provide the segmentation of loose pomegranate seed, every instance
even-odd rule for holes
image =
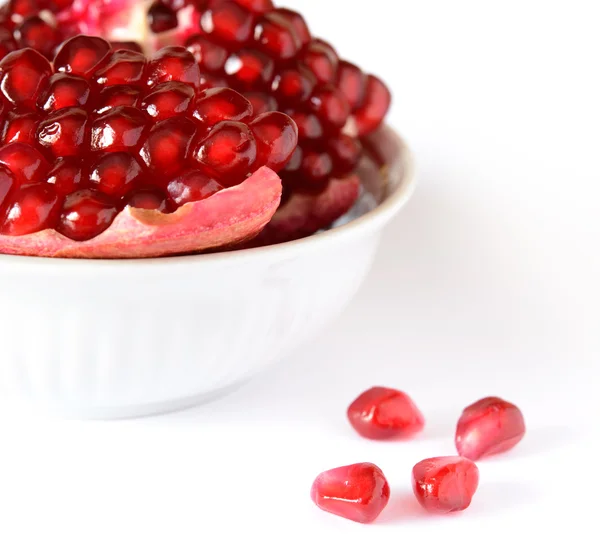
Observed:
[[[194,35],[187,40],[186,47],[192,53],[195,59],[203,70],[213,73],[223,70],[226,61],[229,55],[228,51],[223,47],[200,35]]]
[[[140,53],[127,50],[119,50],[110,53],[108,57],[104,60],[102,68],[95,72],[94,78],[98,85],[102,86],[123,85],[137,85],[142,83],[144,77],[146,66],[146,59],[144,55]]]
[[[186,115],[191,109],[195,94],[194,89],[189,85],[177,82],[167,82],[157,85],[149,95],[145,97],[142,103],[142,108],[148,115],[157,120],[162,120],[180,115]]]
[[[524,436],[526,428],[523,416],[518,407],[513,404],[496,397],[489,397],[478,401],[466,408],[463,412],[458,422],[455,440],[459,454],[472,460],[477,460],[483,457],[504,452],[513,448]]]
[[[300,41],[302,47],[308,44],[312,38],[308,27],[303,17],[299,13],[289,9],[283,8],[279,8],[274,11],[279,17],[283,17],[293,29],[297,39]]]
[[[97,113],[103,114],[115,107],[123,106],[136,107],[139,105],[141,97],[141,93],[138,88],[127,86],[111,86],[103,90],[100,94],[98,101]]]
[[[339,59],[334,49],[327,43],[321,40],[315,39],[307,46],[301,58],[301,60],[312,72],[320,84],[325,84],[332,83],[336,76]]]
[[[36,0],[10,0],[8,10],[11,15],[12,20],[16,23],[18,23],[29,16],[36,15],[43,7],[43,3]]]
[[[405,393],[394,389],[382,387],[373,387],[360,395],[349,407],[347,413],[350,423],[361,436],[371,439],[385,439],[403,437],[409,437],[422,430],[424,425],[424,420],[423,416],[409,396]]]
[[[477,466],[471,460],[460,457],[437,457],[424,460],[413,466],[412,475],[413,490],[418,501],[427,511],[435,513],[447,513],[461,511],[469,507],[473,496],[477,489],[479,480],[479,472]]]
[[[275,8],[271,0],[234,0],[237,4],[251,12],[259,14],[267,12]]]
[[[28,112],[22,113],[9,113],[6,121],[2,138],[2,143],[22,142],[32,145],[36,145],[36,133],[40,120],[40,114]]]
[[[53,74],[49,81],[48,89],[41,97],[40,106],[43,111],[47,112],[51,112],[70,107],[82,107],[86,105],[90,99],[91,94],[91,90],[90,86],[86,80],[80,77],[66,74]]]
[[[30,183],[43,180],[48,172],[50,167],[45,157],[35,148],[28,144],[15,142],[0,147],[0,165],[7,167],[20,183]]]
[[[303,151],[303,156],[300,171],[307,190],[320,190],[321,186],[325,185],[332,173],[333,169],[333,162],[331,156],[326,152],[304,146]]]
[[[57,229],[61,233],[72,240],[79,241],[89,240],[101,233],[109,227],[117,214],[117,209],[114,200],[98,191],[92,190],[81,190],[68,195],[64,202]]]
[[[5,199],[9,194],[13,188],[15,184],[15,179],[11,172],[4,167],[0,166],[0,207],[2,207]]]
[[[148,23],[151,30],[156,33],[164,32],[176,28],[178,24],[178,20],[176,12],[171,8],[162,2],[154,2],[148,12]]]
[[[172,212],[167,199],[163,192],[159,190],[139,190],[130,195],[126,202],[130,207],[149,210],[156,210],[163,213]]]
[[[13,197],[5,218],[0,228],[0,234],[18,236],[33,233],[54,227],[60,211],[60,203],[55,188],[47,183],[37,183],[21,187]]]
[[[354,171],[362,155],[362,146],[360,141],[345,134],[340,134],[328,140],[327,145],[327,150],[333,161],[333,169],[332,173],[334,177],[342,177]]]
[[[287,116],[282,113],[272,112],[257,117],[250,125],[252,131],[256,140],[258,164],[266,166],[277,172],[283,168],[289,160],[297,145],[297,128],[294,122]]]
[[[387,481],[382,471],[376,465],[369,463],[361,463],[352,465],[340,467],[321,473],[315,480],[311,489],[311,498],[318,507],[328,512],[356,522],[365,523],[373,522],[383,510],[389,501],[390,489]]]
[[[317,115],[312,113],[298,112],[292,110],[287,112],[297,125],[299,138],[303,141],[306,140],[319,140],[323,138],[325,134],[323,126]]]
[[[65,196],[84,187],[88,183],[87,174],[80,159],[73,157],[66,157],[59,160],[49,172],[46,181],[55,187],[59,196]]]
[[[250,39],[254,25],[254,18],[252,14],[235,3],[229,2],[223,2],[205,11],[201,19],[201,26],[203,31],[212,38],[224,44],[239,45],[246,43]]]
[[[113,50],[129,50],[134,52],[143,53],[143,49],[138,43],[130,41],[111,41],[111,46]]]
[[[36,14],[35,16],[27,17],[15,31],[15,36],[20,46],[24,48],[29,47],[35,49],[48,58],[52,58],[56,47],[61,41],[60,33],[57,28],[51,25]]]
[[[249,101],[240,94],[231,89],[223,88],[213,88],[199,94],[194,111],[194,117],[201,122],[205,130],[209,130],[216,124],[225,120],[244,122],[249,121],[253,113],[252,107]]]
[[[52,72],[52,68],[47,59],[34,50],[28,48],[10,53],[0,61],[0,87],[6,99],[15,105],[28,108],[35,108],[36,102],[39,95],[44,89]]]
[[[203,200],[224,188],[218,181],[199,170],[195,169],[186,172],[174,179],[169,183],[167,188],[168,194],[173,203],[178,206],[191,202]]]
[[[189,84],[196,89],[200,87],[201,79],[200,68],[196,62],[191,52],[181,47],[165,47],[152,57],[148,70],[148,86],[152,87],[162,82],[175,81]]]
[[[300,39],[296,34],[295,30],[286,17],[274,11],[263,16],[257,23],[254,35],[257,45],[262,51],[278,60],[288,60],[293,58],[298,54],[302,47],[302,43]]]
[[[54,66],[56,71],[88,77],[101,67],[100,66],[107,56],[111,49],[110,44],[105,40],[98,37],[79,36],[69,40],[62,45],[57,54],[54,60]]]
[[[259,52],[251,50],[241,50],[231,55],[225,64],[224,70],[236,83],[236,88],[246,90],[261,89],[269,85],[273,77],[274,69],[274,63],[270,58]]]
[[[105,114],[97,118],[93,123],[91,129],[91,150],[96,151],[100,150],[107,151],[129,151],[137,149],[143,137],[147,124],[147,120],[143,112],[134,107],[120,106],[110,110]]]
[[[328,85],[322,87],[315,92],[310,99],[311,105],[315,113],[322,122],[334,129],[340,129],[345,125],[350,113],[350,108],[348,103],[344,96],[334,86]]]
[[[85,110],[78,108],[66,108],[55,112],[46,118],[42,120],[38,128],[38,143],[45,148],[49,148],[55,157],[77,156],[83,154],[86,147],[87,115]]]
[[[364,101],[367,87],[367,76],[356,66],[346,61],[341,60],[339,64],[337,79],[337,86],[340,91],[345,97],[353,111],[361,107]]]
[[[357,110],[353,114],[359,135],[365,135],[375,130],[381,123],[390,106],[391,100],[391,95],[388,89],[383,82],[370,74],[367,78],[367,83],[364,101],[363,105]]]
[[[246,92],[245,96],[252,106],[253,114],[256,116],[272,111],[276,111],[278,107],[277,101],[271,95],[260,92]]]
[[[143,172],[142,168],[133,156],[128,153],[122,152],[113,152],[102,156],[92,164],[89,179],[92,185],[102,192],[108,195],[119,198],[130,192],[134,187],[139,185],[143,178]]]
[[[272,88],[275,97],[289,105],[295,106],[300,105],[309,99],[315,88],[317,81],[313,73],[302,67],[285,69],[277,75],[273,81]]]

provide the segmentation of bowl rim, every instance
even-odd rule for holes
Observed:
[[[288,257],[309,248],[317,248],[325,246],[333,246],[358,234],[376,230],[390,221],[393,217],[411,198],[416,187],[416,170],[413,154],[406,142],[398,133],[386,124],[383,128],[387,136],[394,141],[400,154],[399,158],[402,164],[402,175],[394,190],[370,211],[344,224],[310,236],[283,243],[261,246],[256,248],[191,255],[168,257],[129,259],[101,259],[53,258],[0,254],[0,268],[17,267],[42,269],[63,268],[67,263],[72,267],[102,268],[129,268],[133,266],[175,266],[230,262],[242,262],[269,256]]]

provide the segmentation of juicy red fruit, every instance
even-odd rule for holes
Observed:
[[[455,441],[458,452],[461,456],[474,460],[507,451],[511,449],[518,444],[524,436],[526,430],[523,416],[518,407],[511,403],[496,397],[489,397],[478,401],[466,408],[463,412],[458,422],[456,432]]]
[[[437,457],[424,460],[414,466],[412,472],[412,482],[414,494],[423,508],[430,512],[443,514],[460,511],[468,508],[477,489],[479,481],[479,471],[476,465],[471,460],[460,457],[453,456],[449,457]]]
[[[369,523],[374,521],[387,505],[390,495],[389,485],[381,469],[372,463],[360,463],[337,468],[323,472],[315,480],[311,489],[311,498],[316,505],[323,510],[359,523]]]
[[[383,387],[373,387],[360,395],[349,407],[347,413],[348,419],[355,430],[363,437],[377,440],[397,438],[407,438],[422,430],[424,426],[424,417],[409,396],[405,393],[394,389]]]

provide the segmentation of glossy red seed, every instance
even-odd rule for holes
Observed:
[[[143,53],[143,49],[137,42],[129,41],[111,41],[111,46],[113,50],[129,50],[134,52]]]
[[[4,202],[6,198],[10,193],[13,189],[15,185],[15,178],[11,172],[6,168],[0,165],[0,207],[2,207]]]
[[[421,505],[429,512],[442,514],[461,511],[469,507],[473,496],[477,489],[479,480],[479,472],[476,464],[466,458],[454,457],[439,457],[423,460],[414,466],[412,472],[412,482],[414,494]]]
[[[303,156],[300,171],[304,181],[304,185],[308,188],[320,186],[329,179],[333,170],[333,163],[329,154],[313,147],[305,147],[303,150]]]
[[[61,38],[59,30],[54,26],[50,24],[37,15],[26,18],[15,30],[15,35],[20,47],[24,48],[29,47],[35,49],[48,58],[52,58],[56,47],[60,44]]]
[[[45,183],[36,183],[21,187],[11,198],[11,203],[8,208],[6,216],[0,228],[0,233],[6,235],[19,236],[33,233],[53,227],[57,221],[60,209],[60,203],[55,189],[52,185]]]
[[[178,24],[177,14],[173,9],[162,2],[156,1],[150,7],[148,13],[148,24],[153,33],[161,33],[176,28]]]
[[[39,150],[28,144],[15,142],[0,147],[0,166],[4,166],[9,169],[20,183],[29,183],[43,180],[48,172],[50,167],[48,162]]]
[[[147,84],[151,87],[163,82],[176,81],[189,84],[196,89],[200,88],[201,80],[201,74],[199,65],[195,60],[193,54],[184,48],[171,46],[161,49],[158,53],[153,56],[149,64]]]
[[[46,181],[55,187],[58,195],[65,196],[86,186],[88,182],[86,170],[83,167],[83,163],[80,158],[72,157],[66,157],[59,160],[52,168],[49,172]]]
[[[91,90],[88,81],[81,77],[59,73],[54,75],[50,78],[47,91],[40,97],[39,107],[46,112],[50,112],[69,107],[83,107],[89,102],[91,95]]]
[[[151,93],[146,96],[142,102],[141,107],[151,118],[158,120],[162,120],[173,117],[187,114],[192,108],[195,92],[193,88],[189,85],[177,82],[166,82],[160,84],[152,89]]]
[[[276,12],[270,12],[261,17],[257,23],[255,30],[254,36],[257,47],[267,54],[278,60],[288,60],[294,58],[300,51],[302,47],[302,43],[300,39],[296,34],[295,30],[286,17]]]
[[[141,190],[135,191],[127,198],[126,203],[130,207],[149,210],[156,210],[163,213],[167,213],[171,211],[171,209],[167,198],[163,191],[156,189],[150,189],[148,190]]]
[[[88,77],[98,70],[105,59],[111,48],[110,44],[105,40],[101,38],[80,35],[70,39],[63,44],[58,51],[54,61],[54,66],[56,71]]]
[[[20,22],[25,18],[36,14],[45,7],[43,1],[35,0],[10,0],[8,4],[8,13],[11,15],[11,19],[15,22]]]
[[[275,78],[272,85],[272,90],[275,96],[281,103],[287,107],[295,107],[305,102],[310,97],[314,90],[317,83],[315,76],[309,70],[304,67],[283,69]]]
[[[359,108],[363,105],[366,93],[367,85],[367,76],[356,66],[346,61],[341,60],[339,64],[337,78],[337,87],[345,97],[353,111]]]
[[[66,197],[57,227],[58,231],[70,239],[81,241],[92,239],[107,229],[112,223],[118,212],[115,200],[98,191],[89,189],[74,192]]]
[[[291,118],[284,114],[279,112],[272,112],[256,117],[250,126],[256,140],[257,148],[257,166],[267,166],[277,172],[285,167],[298,144],[297,127]]]
[[[187,203],[204,200],[224,188],[217,180],[206,174],[200,170],[196,169],[185,172],[169,182],[167,189],[168,195],[175,205],[180,206]]]
[[[7,100],[15,105],[34,109],[39,96],[46,86],[53,69],[47,59],[34,50],[28,48],[10,53],[0,61],[0,87]]]
[[[287,164],[284,169],[284,173],[293,173],[300,170],[304,154],[301,145],[298,145],[294,151]]]
[[[118,198],[122,197],[131,191],[134,187],[139,185],[143,180],[143,171],[141,166],[131,154],[123,152],[112,152],[100,157],[91,165],[89,181],[92,186],[105,194]]]
[[[222,70],[229,55],[228,51],[223,47],[200,35],[195,35],[186,40],[186,47],[193,55],[195,59],[204,71],[213,72],[217,72]]]
[[[300,58],[301,61],[310,69],[317,79],[319,83],[324,84],[333,83],[336,77],[339,59],[334,49],[327,43],[319,39],[315,39],[307,46]]]
[[[150,171],[157,178],[170,178],[183,170],[190,159],[191,148],[197,129],[197,124],[190,119],[183,117],[176,117],[159,122],[153,126],[140,151],[140,156]]]
[[[225,73],[233,79],[236,89],[251,90],[268,88],[273,78],[275,66],[273,60],[264,54],[254,50],[241,50],[232,54],[227,60],[224,67]]]
[[[278,108],[278,103],[272,95],[261,92],[245,92],[245,96],[251,104],[253,114],[256,116],[272,111],[276,111]]]
[[[274,7],[272,0],[234,0],[236,4],[254,13],[260,14],[261,13],[265,13],[273,9]]]
[[[38,128],[38,142],[41,146],[50,150],[55,157],[77,156],[83,154],[87,148],[87,112],[79,108],[65,108],[55,112],[50,116],[42,120]]]
[[[300,42],[303,47],[310,42],[312,38],[310,31],[304,18],[299,13],[289,9],[283,8],[279,8],[275,10],[276,14],[286,19],[293,29],[297,38]]]
[[[138,88],[127,86],[112,86],[105,89],[100,93],[97,104],[96,113],[103,114],[115,107],[123,106],[136,107],[140,104],[141,97],[141,93]]]
[[[510,450],[524,437],[526,429],[523,416],[518,407],[511,403],[496,397],[487,397],[465,408],[457,424],[455,442],[459,454],[472,460],[477,460],[483,457],[504,452]]]
[[[247,10],[232,2],[220,2],[203,13],[201,19],[201,27],[204,32],[212,38],[224,44],[229,44],[233,46],[247,43],[252,34],[254,23],[254,16]]]
[[[253,113],[252,107],[249,101],[239,93],[229,88],[212,88],[199,94],[197,100],[194,110],[194,118],[201,122],[203,130],[208,130],[221,121],[236,121],[245,122],[249,120]]]
[[[8,114],[5,124],[1,142],[5,144],[15,142],[20,142],[32,145],[37,144],[36,132],[41,118],[39,114],[35,112],[14,112]]]
[[[369,74],[367,78],[367,83],[364,101],[363,105],[353,113],[353,116],[359,135],[363,136],[377,129],[383,121],[391,103],[391,95],[389,90],[381,80]]]
[[[316,505],[323,510],[356,522],[365,523],[373,522],[380,514],[387,505],[390,495],[390,489],[387,481],[381,469],[372,463],[361,463],[352,465],[340,467],[321,473],[314,482],[311,489],[311,498]]]
[[[134,86],[142,83],[146,67],[146,57],[140,53],[127,50],[119,50],[110,53],[104,62],[102,68],[95,72],[94,77],[95,82],[101,86],[124,85],[130,85]]]
[[[4,58],[8,54],[18,49],[16,42],[12,38],[8,40],[0,40],[0,59]]]
[[[342,177],[352,172],[357,166],[362,154],[362,146],[360,141],[350,136],[343,134],[339,134],[331,138],[327,141],[327,150],[332,159],[334,168],[331,174],[335,177]]]
[[[296,123],[300,140],[320,140],[325,134],[323,126],[319,118],[313,113],[298,112],[290,111],[288,113]]]
[[[350,114],[350,108],[348,102],[338,89],[331,85],[325,85],[314,92],[310,99],[310,106],[313,111],[325,125],[335,129],[341,129],[346,123]]]
[[[136,149],[142,141],[147,124],[147,119],[143,112],[138,109],[133,107],[122,106],[113,108],[103,115],[97,118],[93,123],[91,127],[91,147],[92,151],[124,151],[129,152]]]
[[[424,429],[424,417],[409,396],[405,393],[394,389],[382,387],[373,387],[360,395],[348,408],[347,415],[352,426],[362,437],[372,439],[407,438]]]

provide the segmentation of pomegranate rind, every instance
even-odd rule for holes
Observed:
[[[24,236],[0,236],[0,253],[27,256],[74,258],[141,258],[158,257],[226,248],[247,241],[259,234],[275,213],[280,203],[282,189],[280,177],[268,167],[262,167],[239,185],[221,191],[202,201],[185,204],[174,213],[164,214],[157,211],[127,207],[119,213],[110,227],[97,237],[87,241],[76,242],[51,229]]]

